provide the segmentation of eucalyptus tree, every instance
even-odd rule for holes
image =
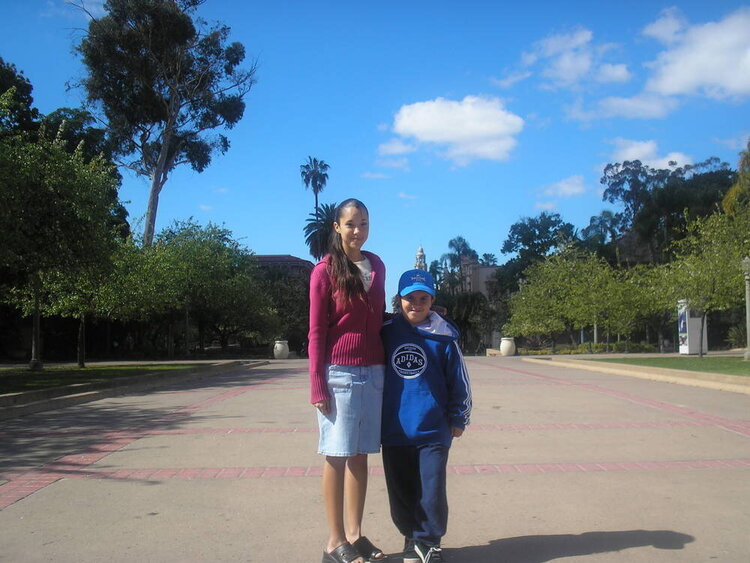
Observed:
[[[0,115],[0,133],[6,133],[10,131],[29,131],[34,130],[38,127],[39,111],[33,107],[33,99],[32,95],[33,87],[28,79],[11,63],[4,61],[0,56],[0,96],[2,96],[2,111]]]
[[[86,35],[77,48],[88,73],[82,82],[88,101],[102,110],[106,119],[108,140],[120,165],[149,180],[150,190],[143,239],[147,246],[153,241],[159,196],[171,173],[178,166],[187,164],[200,173],[210,164],[213,153],[226,153],[230,141],[222,134],[210,133],[219,128],[230,129],[239,122],[245,111],[244,97],[255,82],[255,65],[245,69],[240,67],[245,57],[245,49],[240,42],[228,43],[230,28],[219,24],[208,25],[196,17],[196,10],[203,0],[107,0],[104,5],[107,14],[100,18],[91,17]]]
[[[605,201],[622,204],[623,210],[616,215],[620,219],[622,234],[632,233],[635,237],[620,237],[625,242],[646,247],[651,263],[662,263],[670,260],[671,243],[683,237],[687,222],[694,218],[708,215],[716,211],[723,198],[735,181],[736,174],[728,165],[714,156],[698,163],[679,166],[673,162],[668,169],[654,169],[637,160],[606,165],[601,183],[607,185],[602,195]],[[636,255],[632,247],[628,254]]]
[[[315,213],[318,209],[318,194],[324,190],[328,180],[328,171],[330,167],[324,160],[315,158],[308,156],[308,161],[300,166],[300,175],[306,189],[311,189],[314,195],[315,201]]]

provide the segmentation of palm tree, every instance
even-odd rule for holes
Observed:
[[[300,166],[300,174],[306,189],[311,187],[315,198],[315,210],[318,210],[318,194],[325,188],[328,178],[328,173],[329,165],[322,160],[308,156],[308,161],[304,164]]]
[[[333,224],[336,220],[335,213],[337,203],[331,204],[323,204],[317,208],[315,213],[311,213],[304,228],[305,241],[310,250],[310,254],[318,261],[328,252],[329,237],[333,229]]]
[[[479,261],[480,265],[487,266],[497,266],[497,258],[495,254],[489,253],[484,253]]]

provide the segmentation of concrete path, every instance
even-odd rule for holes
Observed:
[[[466,358],[473,384],[475,408],[471,428],[452,448],[449,479],[451,518],[444,544],[447,561],[472,563],[565,561],[668,562],[747,562],[750,552],[750,395],[702,388],[510,358]],[[326,531],[319,491],[321,459],[315,454],[317,435],[314,412],[309,404],[305,361],[289,359],[250,369],[239,368],[201,380],[3,421],[0,427],[0,562],[22,562],[319,562]],[[403,543],[390,521],[380,458],[373,455],[364,533],[390,553],[398,553]]]

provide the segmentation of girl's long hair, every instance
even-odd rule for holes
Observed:
[[[339,292],[338,298],[345,303],[351,303],[356,299],[366,300],[366,295],[359,268],[348,257],[344,251],[340,234],[334,228],[331,232],[329,242],[329,249],[330,257],[328,265],[329,273],[333,281],[334,290]],[[355,207],[367,214],[369,219],[369,213],[365,204],[353,197],[342,202],[336,207],[334,215],[339,225],[343,210],[348,207]]]

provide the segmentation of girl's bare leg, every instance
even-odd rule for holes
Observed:
[[[326,516],[329,529],[329,538],[325,549],[328,553],[347,541],[344,524],[344,509],[345,485],[348,461],[352,458],[326,456],[323,468],[322,490],[326,511]],[[362,559],[357,560],[364,563]]]
[[[353,542],[361,537],[361,527],[364,511],[368,480],[368,462],[366,454],[360,454],[347,459],[344,484],[344,523],[347,540]]]

